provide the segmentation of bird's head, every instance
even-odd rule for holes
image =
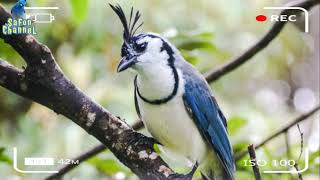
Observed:
[[[19,0],[19,2],[18,2],[20,6],[22,6],[26,5],[27,1],[28,0]]]
[[[135,35],[135,33],[139,27],[141,27],[143,23],[138,23],[139,19],[141,15],[139,12],[134,13],[132,8],[129,21],[128,21],[121,7],[117,6],[110,5],[111,7],[116,13],[120,19],[123,26],[124,30],[123,36],[124,40],[121,51],[121,60],[116,71],[120,72],[130,68],[137,70],[143,70],[149,68],[153,66],[167,66],[169,61],[174,53],[175,49],[171,44],[159,35],[152,33],[143,33]]]

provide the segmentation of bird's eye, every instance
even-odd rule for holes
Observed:
[[[147,44],[146,42],[145,42],[141,44],[137,44],[136,43],[135,48],[136,51],[141,53],[142,52],[146,50]]]

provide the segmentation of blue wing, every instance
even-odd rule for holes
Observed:
[[[233,157],[233,153],[232,148],[229,141],[228,136],[225,117],[224,117],[211,93],[209,88],[202,78],[194,79],[189,79],[189,81],[187,77],[185,84],[185,92],[183,97],[186,109],[190,115],[193,119],[201,134],[210,145],[217,154],[224,168],[230,179],[234,179],[234,173],[235,169]]]

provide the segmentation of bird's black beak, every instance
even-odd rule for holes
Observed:
[[[129,55],[127,56],[126,56],[121,59],[117,69],[117,72],[120,72],[126,70],[128,68],[129,68],[134,65],[137,61],[137,57],[134,55]]]

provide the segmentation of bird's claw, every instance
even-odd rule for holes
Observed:
[[[142,145],[144,145],[148,147],[153,148],[153,145],[156,144],[160,144],[157,140],[151,137],[148,137],[143,135],[139,133],[137,133],[129,142],[129,144]]]
[[[192,180],[193,176],[196,171],[198,167],[198,162],[196,162],[193,167],[191,171],[187,174],[186,175],[182,174],[173,174],[169,175],[168,179],[177,180]]]

